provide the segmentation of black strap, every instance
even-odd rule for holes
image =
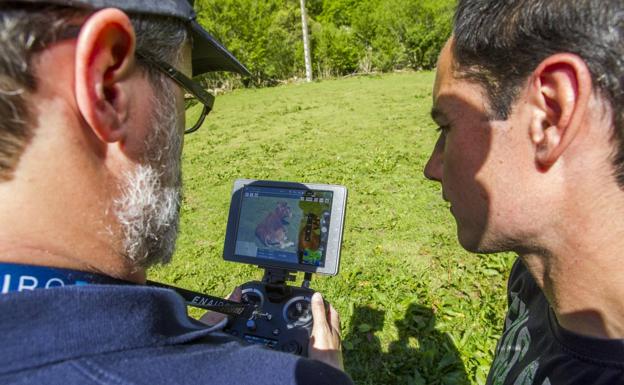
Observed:
[[[244,304],[192,291],[161,283],[147,280],[146,285],[164,288],[176,291],[185,300],[187,305],[217,312],[235,317],[240,317],[251,318],[254,309],[253,305]]]

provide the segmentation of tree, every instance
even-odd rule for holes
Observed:
[[[303,40],[304,54],[305,60],[306,78],[307,82],[312,82],[312,71],[311,58],[309,38],[307,18],[306,5],[305,0],[300,0],[301,10],[302,28]]]

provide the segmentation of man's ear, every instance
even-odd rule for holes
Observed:
[[[126,125],[123,124],[127,117],[129,105],[129,90],[122,82],[129,74],[134,64],[135,33],[129,18],[125,13],[116,9],[105,9],[92,14],[82,26],[78,39],[76,50],[75,85],[78,108],[84,119],[92,129],[97,137],[104,142],[111,143],[123,140],[126,134]]]
[[[577,55],[566,53],[559,53],[549,57],[542,62],[532,74],[530,89],[530,99],[533,107],[533,114],[530,127],[530,135],[535,148],[536,163],[543,169],[548,169],[556,162],[583,127],[583,122],[592,90],[591,74],[585,62]]]

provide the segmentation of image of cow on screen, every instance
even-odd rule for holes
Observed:
[[[274,260],[287,263],[297,264],[297,248],[296,244],[298,233],[298,227],[302,214],[298,207],[298,197],[272,196],[254,191],[246,192],[242,201],[236,240],[236,255],[258,258],[260,260]]]
[[[255,229],[255,235],[264,247],[278,247],[281,249],[285,249],[293,246],[295,242],[289,241],[288,232],[288,227],[293,215],[290,207],[287,202],[283,201],[277,203],[276,207],[265,216],[257,225]]]

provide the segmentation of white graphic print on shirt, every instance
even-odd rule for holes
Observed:
[[[531,337],[527,325],[529,318],[529,312],[527,307],[523,301],[519,298],[518,293],[512,292],[510,294],[512,299],[505,325],[504,333],[498,344],[495,355],[495,359],[492,366],[489,378],[491,385],[502,385],[506,384],[509,373],[525,356],[530,347]],[[513,385],[533,385],[533,379],[539,367],[539,360],[535,360],[527,365],[513,383]],[[550,385],[549,379],[546,379],[542,385]]]

